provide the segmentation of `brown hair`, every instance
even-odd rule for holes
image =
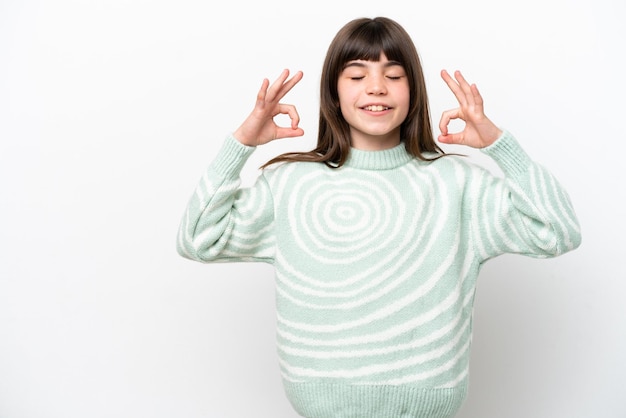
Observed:
[[[309,152],[289,152],[278,156],[265,163],[262,169],[274,163],[297,161],[322,162],[331,167],[341,167],[346,160],[350,151],[350,129],[340,110],[337,83],[340,75],[347,63],[354,60],[379,61],[382,52],[390,60],[399,62],[403,66],[408,78],[410,93],[409,111],[400,128],[400,135],[408,153],[422,160],[433,160],[445,154],[435,142],[432,131],[428,99],[420,60],[415,46],[409,35],[403,27],[393,20],[385,17],[359,18],[349,22],[339,30],[329,46],[322,70],[320,89],[320,110],[317,147]],[[424,157],[424,152],[433,152],[440,154],[432,158]]]

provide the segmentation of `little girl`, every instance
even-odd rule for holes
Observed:
[[[317,147],[309,152],[286,153],[267,162],[253,187],[240,188],[240,171],[256,147],[276,139],[303,136],[296,108],[280,101],[303,77],[300,71],[290,78],[286,69],[273,84],[264,79],[252,113],[226,140],[192,195],[180,226],[176,248],[183,257],[202,262],[266,262],[274,265],[276,277],[277,345],[285,391],[296,412],[307,418],[348,417],[453,417],[467,393],[474,291],[482,263],[506,252],[538,257],[555,257],[580,246],[580,227],[566,191],[547,170],[531,160],[510,132],[501,130],[484,115],[481,94],[458,73],[441,75],[459,102],[459,108],[444,112],[439,125],[439,142],[479,148],[499,165],[505,177],[499,178],[461,156],[445,154],[434,140],[425,85],[418,54],[407,32],[393,20],[381,17],[352,20],[339,31],[329,46],[321,77],[320,115]],[[448,123],[459,118],[466,124],[460,133],[448,133]],[[277,126],[273,118],[281,113],[290,116],[290,127]]]

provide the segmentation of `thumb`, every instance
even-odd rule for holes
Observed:
[[[463,144],[464,142],[464,137],[462,133],[451,133],[443,134],[442,132],[442,134],[438,136],[438,141],[442,143],[451,144]]]
[[[276,139],[284,138],[288,138],[299,137],[304,135],[304,133],[303,129],[298,127],[294,128],[292,128],[278,127],[276,131]]]

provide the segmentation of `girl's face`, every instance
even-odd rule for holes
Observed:
[[[373,61],[357,60],[348,62],[340,74],[337,87],[341,112],[350,127],[351,139],[351,144],[354,148],[366,150],[379,150],[391,148],[400,143],[400,126],[408,114],[410,100],[409,83],[404,69],[399,63],[388,60],[384,53],[378,62]]]

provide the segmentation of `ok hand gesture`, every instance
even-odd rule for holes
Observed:
[[[483,100],[475,84],[470,85],[464,78],[459,70],[454,73],[454,79],[448,74],[446,70],[441,70],[441,76],[454,94],[459,103],[460,107],[443,112],[439,126],[441,134],[437,139],[442,143],[466,145],[475,148],[480,148],[487,147],[500,137],[502,131],[485,116],[483,106]],[[452,119],[462,119],[465,123],[465,127],[461,132],[453,133],[448,133],[448,125]]]
[[[241,125],[232,135],[244,145],[253,146],[261,145],[276,139],[302,136],[305,132],[298,126],[300,119],[295,106],[279,102],[303,77],[303,73],[299,71],[288,81],[289,71],[285,69],[274,83],[270,86],[268,79],[264,79],[257,96],[255,107],[251,113]],[[280,114],[287,114],[291,120],[291,127],[279,127],[274,121],[274,117]]]

